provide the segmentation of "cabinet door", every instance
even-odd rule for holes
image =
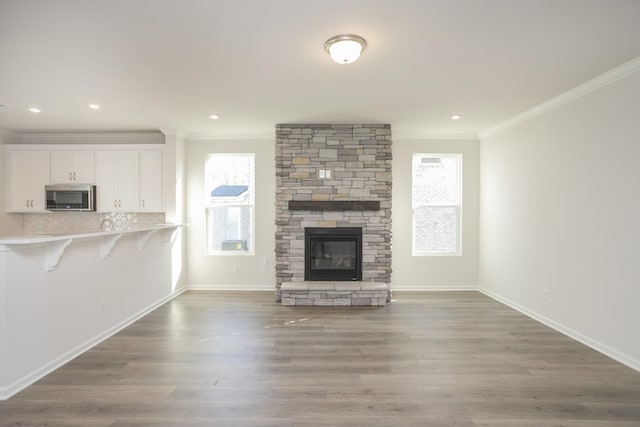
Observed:
[[[94,184],[94,152],[89,150],[85,150],[83,151],[77,151],[73,152],[73,178],[74,182],[84,184]]]
[[[77,151],[60,150],[51,152],[51,183],[73,183],[92,184],[94,181],[94,152],[89,150]]]
[[[7,173],[6,178],[6,210],[9,212],[43,212],[45,209],[45,191],[44,186],[49,183],[49,154],[45,151],[16,150],[7,152],[6,163],[6,169]]]
[[[138,152],[135,150],[123,150],[119,151],[109,150],[95,152],[95,178],[98,203],[97,210],[101,212],[136,212],[138,209],[138,196],[139,192],[138,187],[139,183],[138,178],[139,165],[138,164]]]
[[[31,190],[29,176],[29,161],[30,157],[28,152],[24,151],[8,151],[6,154],[6,168],[7,172],[6,183],[6,207],[8,212],[23,212],[28,210]]]
[[[29,205],[32,207],[32,211],[39,211],[44,212],[46,207],[46,198],[45,185],[49,184],[50,180],[49,167],[50,163],[49,152],[43,151],[34,151],[30,153],[30,160],[29,164],[30,168],[30,183],[32,203]]]
[[[73,153],[69,151],[51,151],[50,156],[51,172],[50,174],[51,182],[55,184],[66,183],[73,182]]]
[[[126,212],[136,212],[139,208],[138,200],[139,194],[139,166],[138,151],[129,150],[131,151],[119,151],[117,154],[117,188],[118,210]]]
[[[162,212],[162,154],[161,150],[142,150],[139,152],[140,158],[140,171],[139,175],[140,181],[140,203],[139,210],[143,212]]]
[[[117,151],[95,151],[95,177],[97,204],[97,211],[104,212],[111,212],[117,210],[117,193],[116,189],[117,181],[117,170],[116,166],[117,162]]]

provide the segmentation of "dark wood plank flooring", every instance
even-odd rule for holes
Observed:
[[[384,426],[488,426],[551,427],[640,426],[640,373],[635,371],[476,292],[394,293],[394,302],[384,307],[283,307],[275,303],[272,292],[191,292],[185,293],[0,405],[0,426]]]

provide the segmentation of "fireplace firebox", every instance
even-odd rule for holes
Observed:
[[[309,227],[305,229],[305,281],[362,281],[362,228],[354,227],[320,228]]]

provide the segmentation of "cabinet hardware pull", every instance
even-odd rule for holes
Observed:
[[[29,207],[29,200],[26,200],[26,207]]]
[[[145,201],[143,198],[142,203],[142,207],[145,208]]]
[[[76,172],[73,172],[73,180],[76,181]]]
[[[72,176],[72,172],[69,172],[69,179],[70,181],[73,180]]]

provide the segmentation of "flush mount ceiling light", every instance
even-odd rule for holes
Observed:
[[[325,42],[325,48],[335,62],[339,64],[349,64],[355,62],[366,47],[367,45],[366,41],[361,37],[353,34],[341,34],[331,38]]]

